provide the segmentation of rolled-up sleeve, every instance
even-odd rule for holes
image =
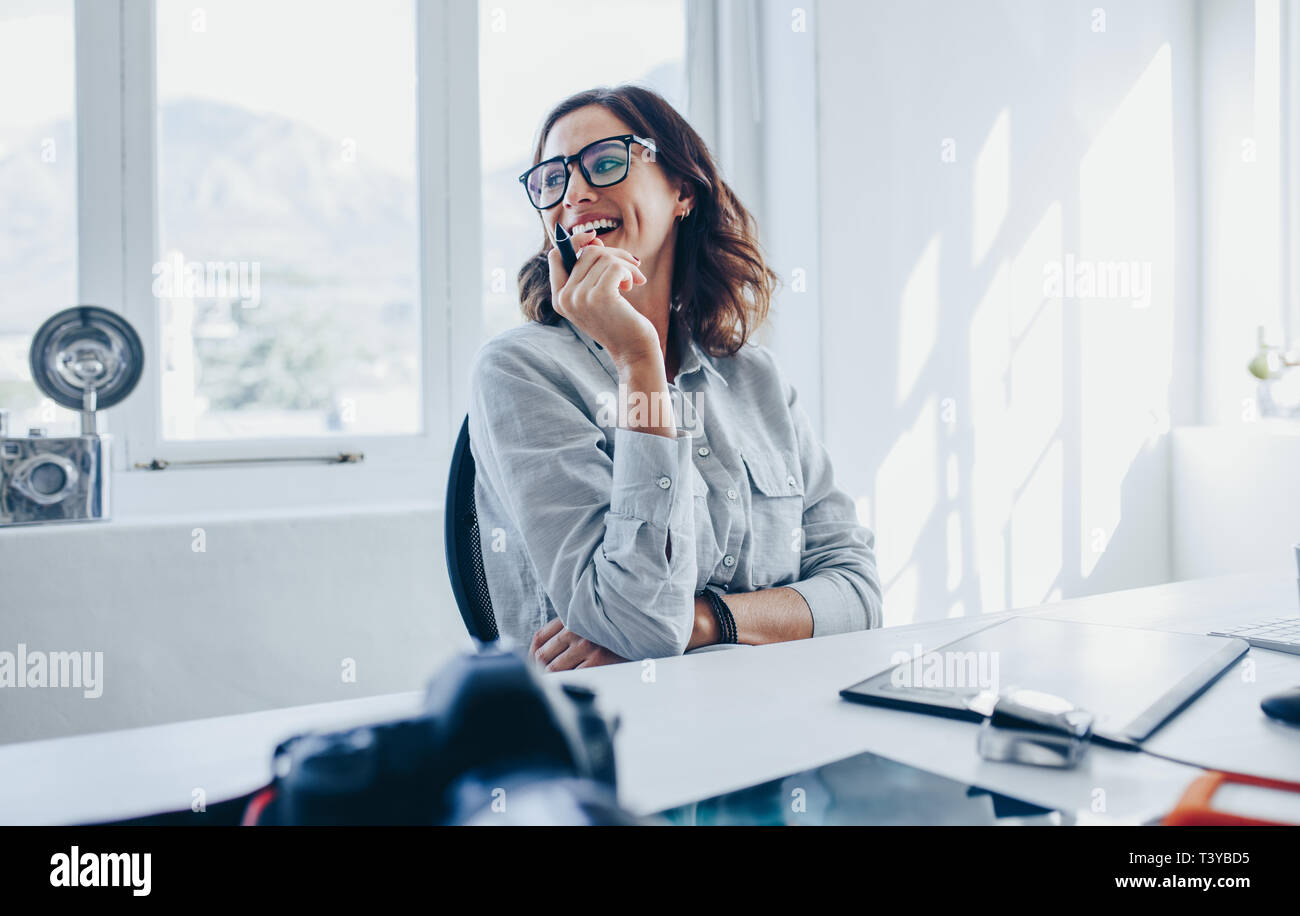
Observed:
[[[478,473],[505,509],[552,605],[567,628],[628,659],[682,654],[693,628],[693,590],[696,579],[690,439],[668,438],[621,428],[614,430],[613,457],[601,446],[606,434],[566,392],[563,371],[551,356],[530,346],[488,347],[479,353],[471,381],[470,432]]]
[[[812,613],[814,637],[882,626],[883,601],[876,565],[873,532],[859,523],[853,501],[846,493],[836,487],[829,455],[817,438],[792,386],[783,382],[788,406],[797,436],[805,492],[800,580],[787,585],[800,593]]]

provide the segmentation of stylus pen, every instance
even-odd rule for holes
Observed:
[[[563,264],[567,273],[571,273],[576,262],[577,258],[573,245],[572,237],[558,221],[555,230],[555,243],[562,256]]]

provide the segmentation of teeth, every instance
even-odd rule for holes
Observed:
[[[594,229],[605,228],[616,228],[621,225],[621,221],[613,219],[605,218],[590,221],[573,227],[570,234],[576,234]]]

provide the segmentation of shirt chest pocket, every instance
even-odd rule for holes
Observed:
[[[751,544],[752,574],[755,587],[767,587],[796,580],[799,574],[803,540],[802,523],[804,504],[804,488],[797,463],[792,459],[777,453],[745,451],[741,455],[750,480],[752,533]]]

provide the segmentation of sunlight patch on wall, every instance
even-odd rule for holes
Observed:
[[[919,574],[915,564],[911,564],[883,589],[883,604],[884,622],[886,626],[895,626],[908,624],[916,621],[920,587]]]
[[[1009,373],[1009,402],[1006,441],[1008,472],[1014,485],[1022,485],[1060,429],[1063,413],[1063,359],[1064,351],[1062,306],[1058,299],[1043,305],[1038,316],[1025,335],[1014,347]]]
[[[956,511],[948,513],[947,522],[947,587],[949,592],[953,592],[961,586],[963,575],[962,531],[960,514]]]
[[[1060,303],[1061,295],[1050,293],[1044,280],[1049,265],[1061,260],[1063,252],[1063,218],[1060,200],[1049,204],[1011,263],[1011,291],[1010,333],[1014,339],[1023,335],[1045,304]]]
[[[1068,253],[1060,281],[1079,317],[1080,397],[1080,567],[1083,577],[1091,575],[1122,520],[1122,488],[1129,469],[1151,433],[1153,416],[1168,415],[1173,343],[1172,336],[1174,229],[1171,50],[1163,45],[1092,142],[1080,165],[1080,227],[1078,252]]]
[[[977,156],[974,169],[972,196],[972,267],[980,264],[989,252],[1006,218],[1009,206],[1010,168],[1010,110],[1004,107],[999,113]]]
[[[970,412],[973,441],[973,457],[970,475],[971,526],[974,540],[970,568],[978,575],[982,614],[1006,608],[1005,533],[1010,507],[1011,484],[1007,475],[1006,447],[1007,401],[1007,375],[1010,362],[1010,266],[1005,260],[998,268],[984,296],[976,307],[969,326]]]
[[[899,364],[897,404],[902,405],[910,394],[933,350],[937,336],[939,309],[940,236],[934,235],[930,240],[915,264],[904,286],[900,300],[899,319]]]
[[[877,562],[881,580],[887,587],[911,560],[925,525],[935,510],[938,496],[937,412],[935,398],[929,397],[919,412],[915,424],[899,436],[877,471],[875,483],[876,518],[879,525],[877,536]]]
[[[1064,449],[1060,439],[1052,442],[1041,462],[1017,497],[1011,518],[1011,607],[1021,607],[1038,604],[1046,600],[1061,571],[1063,556],[1063,495]]]
[[[1022,486],[1060,428],[1064,409],[1064,332],[1061,297],[1047,295],[1043,280],[1044,264],[1060,259],[1062,242],[1061,209],[1059,202],[1052,202],[1011,263],[1009,311],[1009,332],[1012,340],[1008,379],[1008,405],[1005,447],[1007,451],[1008,472],[1012,486]]]

